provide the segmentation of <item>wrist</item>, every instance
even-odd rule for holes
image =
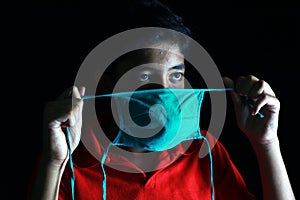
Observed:
[[[280,149],[279,142],[279,141],[278,137],[274,137],[274,138],[266,140],[254,141],[253,140],[251,141],[250,142],[255,152],[259,154],[261,153],[265,153],[272,152],[276,150],[276,151]]]
[[[65,166],[69,159],[69,155],[68,157],[67,155],[65,159],[57,159],[53,158],[53,156],[46,154],[42,154],[41,161],[41,165],[42,165],[47,168],[54,170],[59,170]]]

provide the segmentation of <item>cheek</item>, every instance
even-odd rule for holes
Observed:
[[[184,85],[184,81],[181,81],[173,83],[171,81],[170,86],[173,88],[184,88],[185,84]]]

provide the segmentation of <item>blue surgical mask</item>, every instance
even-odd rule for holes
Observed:
[[[112,143],[114,145],[132,147],[152,151],[163,151],[174,147],[183,141],[202,138],[199,127],[200,111],[202,101],[204,95],[204,91],[191,89],[172,89],[165,88],[161,89],[144,90],[140,91],[119,93],[112,96],[116,106],[115,109],[115,114],[118,119],[119,131],[116,137]]]

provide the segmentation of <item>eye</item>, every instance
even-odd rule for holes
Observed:
[[[148,81],[150,78],[149,74],[143,74],[139,77],[139,81]]]
[[[177,72],[173,73],[170,75],[171,81],[176,82],[177,81],[181,81],[183,78],[183,73],[181,72]]]

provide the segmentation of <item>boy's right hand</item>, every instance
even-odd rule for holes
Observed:
[[[84,86],[78,89],[75,85],[65,91],[54,101],[48,102],[45,107],[44,114],[44,133],[43,138],[44,146],[44,153],[47,157],[48,161],[59,166],[68,158],[69,153],[68,146],[66,138],[66,127],[68,127],[70,132],[70,141],[71,151],[73,152],[78,145],[81,137],[82,117],[83,100],[81,99],[85,92]]]

